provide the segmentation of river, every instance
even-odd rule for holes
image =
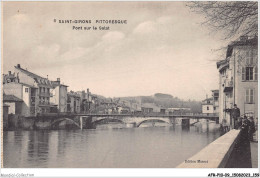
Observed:
[[[5,131],[3,139],[3,163],[5,168],[97,168],[173,168],[199,151],[220,136],[220,134],[217,128],[218,125],[214,123],[209,123],[209,130],[204,123],[195,126],[191,126],[190,129],[184,129],[179,125],[173,126],[159,127],[147,125],[142,127],[136,128],[110,129],[112,128],[103,126],[96,129],[84,130],[65,130],[19,131]]]

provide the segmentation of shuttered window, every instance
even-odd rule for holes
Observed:
[[[254,90],[252,89],[246,89],[246,103],[254,103]]]
[[[256,65],[254,68],[254,80],[258,81],[256,80],[258,80],[258,67]]]

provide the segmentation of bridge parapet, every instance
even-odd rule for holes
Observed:
[[[186,160],[184,162],[177,166],[177,168],[224,168],[227,164],[236,142],[238,141],[239,137],[240,130],[231,130],[231,131],[220,137],[216,140],[208,145],[198,153]]]

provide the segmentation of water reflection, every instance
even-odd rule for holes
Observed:
[[[31,132],[28,132],[29,143],[28,144],[28,154],[27,158],[28,162],[35,162],[39,164],[43,163],[48,159],[49,147],[49,132],[45,131],[35,131]]]
[[[184,129],[179,125],[174,127],[170,126],[164,127],[150,127],[115,129],[72,130],[44,131],[26,131],[4,132],[4,167],[69,167],[82,168],[99,167],[108,168],[112,167],[117,168],[137,168],[156,167],[160,168],[175,167],[186,159],[193,155],[220,136],[216,124],[210,123],[208,129],[202,124],[190,127],[190,129]]]

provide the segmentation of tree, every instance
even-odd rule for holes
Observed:
[[[205,21],[202,23],[207,25],[214,31],[222,31],[225,35],[225,39],[231,38],[237,35],[257,35],[258,27],[258,1],[217,1],[219,2],[213,1],[203,1],[198,2],[194,1],[192,2],[188,2],[187,5],[194,12],[205,15]]]

